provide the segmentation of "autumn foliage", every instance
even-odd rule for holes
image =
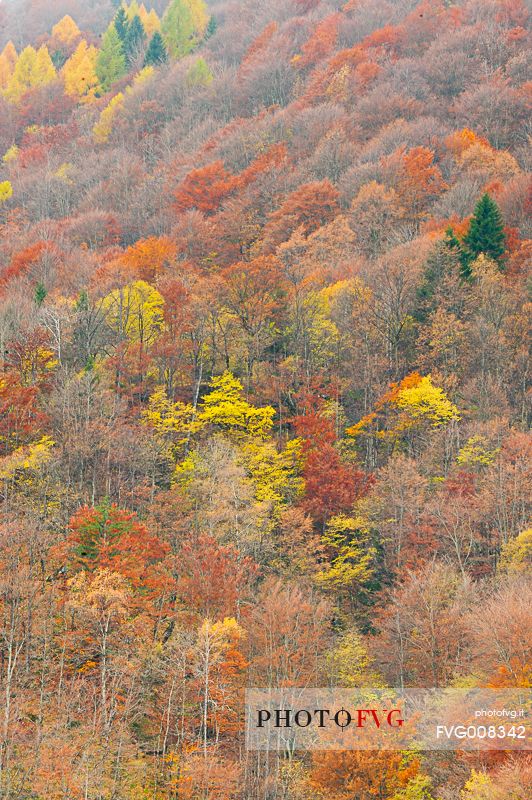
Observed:
[[[526,136],[530,117],[529,12],[524,0],[291,0],[60,1],[12,0],[0,4],[0,795],[7,800],[514,800],[528,799],[531,766],[525,753],[389,751],[256,752],[245,749],[245,687],[531,687],[531,590],[529,341],[532,186]]]

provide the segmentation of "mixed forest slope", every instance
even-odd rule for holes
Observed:
[[[530,686],[531,531],[528,354],[530,305],[527,284],[531,250],[529,14],[524,0],[341,0],[255,0],[144,2],[11,0],[0,5],[0,742],[0,797],[24,800],[281,800],[524,800],[532,769],[526,758],[477,759],[463,754],[361,752],[315,753],[284,761],[246,752],[242,740],[242,699],[245,686]]]

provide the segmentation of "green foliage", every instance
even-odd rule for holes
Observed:
[[[188,54],[194,47],[197,41],[195,34],[194,23],[193,18],[189,4],[186,0],[172,0],[167,9],[162,19],[161,29],[165,44],[168,51],[174,58],[180,58]]]
[[[210,16],[205,33],[205,38],[208,39],[214,35],[218,27],[216,19],[214,16]]]
[[[35,298],[35,302],[37,306],[41,306],[43,303],[47,295],[47,291],[43,284],[39,283],[36,288],[34,298]]]
[[[506,237],[504,231],[504,225],[499,208],[489,194],[485,193],[477,204],[466,235],[462,241],[470,264],[482,253],[502,266],[504,253]]]
[[[460,274],[463,279],[468,280],[471,278],[471,271],[469,254],[455,234],[451,226],[446,229],[444,241],[446,249],[457,258],[460,264]]]
[[[190,53],[205,34],[208,24],[209,18],[204,0],[172,0],[163,16],[161,29],[168,52],[175,58],[180,58]]]
[[[155,67],[167,62],[168,58],[168,53],[165,46],[163,38],[157,30],[152,37],[146,52],[144,63],[145,66],[155,66]]]
[[[142,23],[139,16],[135,15],[129,25],[124,43],[124,48],[126,57],[131,63],[138,55],[143,46],[146,39],[146,34]]]
[[[104,93],[110,90],[114,82],[124,76],[127,70],[126,61],[122,42],[113,23],[111,24],[103,36],[101,48],[96,59],[95,69],[101,88]]]
[[[125,10],[123,6],[121,5],[116,14],[113,21],[114,26],[117,33],[119,37],[123,44],[125,44],[128,32],[129,26],[129,21]]]
[[[203,58],[199,57],[193,64],[188,71],[186,77],[187,83],[190,87],[201,86],[208,86],[213,80],[213,74],[209,67]]]

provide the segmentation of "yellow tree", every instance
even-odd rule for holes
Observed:
[[[152,344],[158,336],[163,324],[163,312],[164,300],[160,293],[153,287],[145,281],[137,281],[125,287],[113,291],[105,297],[102,304],[109,326],[131,342],[146,346]]]
[[[42,45],[37,52],[32,46],[26,47],[21,53],[17,60],[14,70],[5,92],[6,96],[15,103],[28,91],[51,83],[56,77],[56,71],[46,46]]]
[[[230,372],[226,372],[222,375],[214,378],[210,382],[211,391],[204,397],[200,407],[199,420],[203,425],[212,425],[236,436],[249,435],[264,438],[270,434],[272,428],[275,411],[271,406],[259,408],[251,405],[242,397],[243,391],[243,385]]]
[[[189,0],[188,3],[190,9],[195,30],[200,37],[204,36],[209,20],[209,15],[204,0]]]
[[[161,29],[161,23],[156,11],[152,9],[148,12],[142,3],[139,8],[139,16],[148,37],[154,36],[152,35]]]
[[[53,37],[63,43],[69,45],[73,43],[81,34],[81,32],[74,20],[67,13],[52,29],[52,37]]]
[[[83,102],[87,102],[93,99],[98,85],[98,80],[95,69],[97,54],[97,50],[94,46],[89,46],[85,40],[82,40],[71,57],[67,61],[64,66],[62,72],[65,84],[65,93],[69,96],[82,100]]]
[[[17,61],[17,53],[12,41],[9,41],[0,55],[0,91],[4,90],[7,86],[12,75]]]
[[[114,96],[106,107],[101,112],[98,120],[93,127],[93,135],[96,141],[103,143],[107,141],[112,131],[114,118],[119,109],[124,105],[124,94],[120,92]]]
[[[6,180],[7,181],[0,182],[0,205],[7,201],[13,194],[13,190],[12,186],[10,182]]]

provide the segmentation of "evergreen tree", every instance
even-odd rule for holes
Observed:
[[[42,305],[47,295],[47,291],[43,284],[39,283],[36,287],[34,296],[35,302],[39,307]]]
[[[469,280],[471,276],[471,271],[469,254],[464,248],[462,244],[454,232],[451,226],[446,229],[444,243],[449,252],[458,258],[460,265],[460,274],[463,279]]]
[[[96,60],[96,72],[101,88],[104,93],[110,90],[113,83],[122,77],[126,72],[126,60],[123,49],[122,43],[114,25],[115,24],[111,24],[105,33],[102,40],[102,45]]]
[[[129,25],[129,21],[125,10],[123,6],[120,6],[114,18],[113,23],[117,33],[119,37],[123,44],[126,42],[126,38],[128,33]]]
[[[449,232],[443,241],[437,242],[428,257],[424,268],[422,280],[416,291],[417,299],[413,315],[417,322],[425,323],[438,306],[437,294],[441,294],[444,284],[458,274],[462,275],[461,251],[460,242],[456,239],[457,246],[449,246]],[[454,232],[450,229],[453,236]]]
[[[129,25],[124,44],[124,48],[127,60],[130,62],[134,60],[143,46],[146,39],[146,34],[139,16],[135,15]]]
[[[205,33],[205,38],[207,39],[214,35],[217,29],[217,22],[214,16],[210,16]]]
[[[175,58],[179,58],[185,56],[192,50],[196,43],[193,15],[187,0],[172,0],[165,13],[162,22],[162,31],[166,47],[169,53]]]
[[[481,253],[489,257],[501,265],[505,251],[505,237],[503,220],[499,208],[489,195],[485,193],[477,204],[467,233],[463,240],[463,245],[466,251],[470,263],[476,259]]]
[[[149,44],[145,57],[144,66],[157,66],[168,61],[168,55],[162,36],[157,30],[153,36]]]

